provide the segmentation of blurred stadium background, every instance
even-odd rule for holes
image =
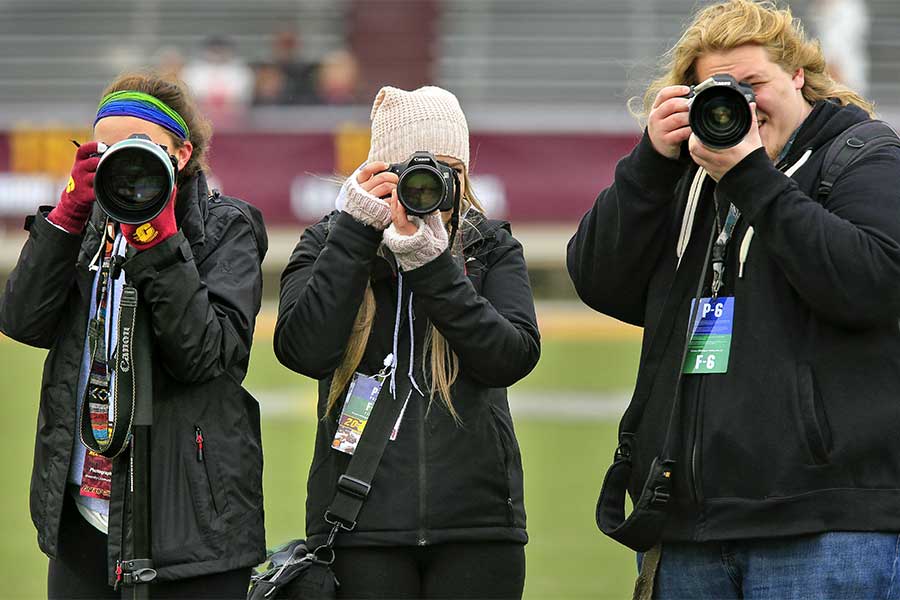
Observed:
[[[279,275],[303,227],[331,209],[336,191],[333,176],[349,173],[365,158],[368,146],[368,115],[374,93],[385,83],[408,89],[431,83],[445,87],[458,95],[472,130],[473,185],[493,216],[510,220],[528,258],[544,341],[543,359],[533,375],[510,391],[526,468],[530,536],[527,598],[587,598],[628,596],[635,572],[633,554],[600,537],[593,523],[593,503],[615,442],[615,425],[633,384],[640,330],[611,322],[579,306],[564,269],[565,243],[598,191],[610,183],[616,162],[636,141],[641,129],[625,108],[627,99],[639,94],[701,0],[371,0],[0,0],[0,282],[12,268],[25,238],[21,222],[40,205],[55,204],[75,153],[70,140],[87,140],[100,92],[120,71],[152,67],[179,74],[195,89],[215,126],[210,165],[215,186],[262,208],[270,234],[264,305],[247,384],[260,400],[265,417],[267,524],[270,544],[302,535],[304,486],[313,436],[313,383],[278,366],[271,352],[271,333]],[[45,560],[37,549],[27,511],[27,493],[42,353],[0,338],[0,357],[8,395],[0,445],[8,473],[0,521],[6,536],[0,548],[0,598],[45,596]],[[845,18],[836,46],[850,48],[856,38],[870,64],[865,84],[883,119],[900,126],[900,1],[868,0],[868,27],[861,29]],[[789,5],[813,34],[825,27],[823,6],[836,0],[796,0]]]

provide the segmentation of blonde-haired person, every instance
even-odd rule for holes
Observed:
[[[371,145],[367,163],[347,180],[342,212],[334,212],[304,232],[282,276],[282,288],[274,343],[277,357],[288,368],[319,380],[318,428],[308,484],[307,534],[314,545],[323,542],[332,527],[323,518],[351,456],[331,447],[352,374],[374,375],[396,357],[386,385],[394,390],[378,402],[405,402],[393,441],[389,441],[355,528],[337,533],[335,569],[342,597],[422,598],[429,597],[520,597],[523,589],[526,534],[521,461],[508,406],[506,388],[529,373],[539,358],[540,347],[531,291],[521,246],[512,236],[507,223],[485,218],[469,182],[469,137],[465,117],[454,95],[438,87],[424,87],[411,92],[384,86],[373,105]],[[389,164],[402,162],[418,151],[428,151],[456,172],[461,183],[460,224],[452,249],[447,249],[452,211],[434,212],[422,219],[406,215],[396,196],[397,175],[385,172]]]
[[[623,519],[613,495],[604,494],[606,510],[597,515],[606,532],[637,549],[646,549],[654,537],[662,542],[643,562],[647,583],[657,565],[655,598],[758,598],[893,597],[900,568],[897,551],[900,528],[900,412],[900,329],[900,148],[879,147],[845,169],[826,196],[819,188],[824,157],[834,140],[853,125],[870,120],[871,104],[830,78],[818,43],[808,38],[789,10],[767,2],[728,0],[700,9],[666,58],[663,75],[650,85],[644,100],[645,133],[635,149],[618,164],[613,185],[602,191],[568,245],[568,268],[580,297],[594,309],[645,329],[635,400],[622,422],[614,476],[606,480],[610,492],[623,480],[636,503],[656,457],[670,460],[647,490],[671,488],[671,496],[649,494],[628,527],[616,529]],[[689,126],[688,87],[721,72],[753,85],[756,115],[747,136],[735,146],[719,151],[704,146]],[[694,296],[710,299],[699,317],[719,317],[714,330],[695,334],[698,345],[708,332],[720,348],[686,349]],[[665,524],[644,520],[650,509],[663,511]]]
[[[244,598],[252,567],[265,557],[259,412],[255,401],[240,385],[247,371],[255,319],[261,303],[261,263],[268,244],[261,213],[249,203],[209,190],[204,172],[212,131],[184,83],[141,71],[118,76],[104,91],[93,124],[91,141],[84,140],[76,151],[70,182],[54,208],[42,207],[27,223],[30,234],[0,298],[0,331],[19,342],[50,350],[44,365],[31,485],[31,512],[41,550],[49,556],[48,598],[120,598],[127,573],[121,561],[135,557],[130,546],[135,536],[125,516],[133,504],[127,493],[136,463],[129,449],[110,459],[85,449],[105,447],[126,422],[121,413],[128,395],[119,391],[140,361],[138,345],[126,364],[126,334],[125,283],[132,285],[152,324],[152,440],[150,445],[152,565],[156,573],[148,594],[154,598]],[[164,148],[177,165],[174,188],[161,213],[142,226],[115,223],[96,202],[94,180],[101,151],[138,133]]]

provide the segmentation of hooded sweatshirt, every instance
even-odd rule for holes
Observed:
[[[725,254],[725,283],[718,296],[735,298],[728,367],[725,373],[684,375],[673,425],[673,495],[663,540],[699,541],[774,537],[839,530],[900,531],[900,401],[900,328],[900,149],[884,147],[845,170],[823,204],[816,195],[824,154],[837,135],[868,117],[860,108],[821,101],[803,123],[787,155],[776,166],[762,148],[749,154],[718,181],[696,177],[698,167],[687,158],[673,162],[655,152],[647,135],[617,167],[614,184],[602,192],[568,245],[568,269],[581,299],[596,310],[645,328],[637,385],[650,385],[649,397],[633,431],[633,469],[629,490],[635,500],[640,494],[652,459],[661,453],[670,419],[692,304],[698,286],[718,208],[722,221],[730,203],[742,211]],[[711,269],[707,269],[701,295],[710,297]]]

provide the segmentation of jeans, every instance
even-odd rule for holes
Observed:
[[[664,543],[654,589],[654,597],[661,600],[678,599],[880,599],[900,599],[900,535],[894,533],[830,532],[786,538],[697,543]]]

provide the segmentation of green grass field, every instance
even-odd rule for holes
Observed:
[[[593,514],[597,493],[615,444],[615,422],[587,418],[516,418],[516,426],[524,460],[528,522],[526,598],[629,598],[635,575],[634,554],[604,537],[596,529]],[[0,451],[6,465],[5,492],[0,500],[0,529],[5,537],[0,549],[0,598],[46,598],[46,558],[39,551],[28,511],[28,491],[41,369],[45,352],[28,348],[0,336],[0,361],[6,381],[6,414],[0,438]],[[621,391],[632,387],[639,348],[637,339],[626,336],[621,339],[544,339],[542,360],[533,374],[518,385],[533,395],[544,393],[550,406],[560,394]],[[313,445],[314,423],[306,411],[263,419],[267,537],[270,545],[303,535],[305,480]],[[246,387],[309,403],[313,401],[313,382],[288,371],[275,362],[270,339],[261,334],[254,348]]]

